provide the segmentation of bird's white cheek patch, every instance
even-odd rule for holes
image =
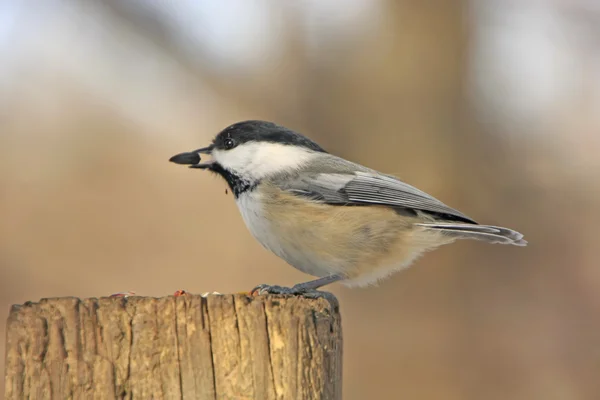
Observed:
[[[212,155],[214,160],[229,170],[242,172],[242,170],[250,161],[250,153],[240,148],[236,148],[229,150],[213,150]]]
[[[275,143],[259,142],[245,143],[231,150],[213,150],[213,158],[225,168],[242,175],[250,177],[254,179],[260,179],[272,173],[297,168],[308,162],[314,155],[314,153],[304,148],[291,145],[286,145]]]

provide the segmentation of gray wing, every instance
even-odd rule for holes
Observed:
[[[339,205],[363,205],[374,204],[411,210],[418,210],[433,214],[437,214],[446,219],[475,223],[471,218],[448,206],[431,196],[405,183],[394,177],[373,172],[363,170],[345,173],[301,173],[294,177],[279,181],[278,184],[281,188],[297,195],[307,197],[315,201]]]

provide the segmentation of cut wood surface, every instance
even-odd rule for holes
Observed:
[[[68,298],[43,299],[39,302],[13,306],[8,321],[5,383],[5,399],[200,399],[341,399],[342,337],[339,310],[335,297],[313,299],[296,296],[211,295],[206,297],[188,294],[180,297],[149,298],[143,297],[86,299]]]

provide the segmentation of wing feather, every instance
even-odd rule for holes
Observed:
[[[321,201],[329,204],[346,205],[362,205],[375,204],[398,208],[424,211],[433,214],[439,214],[448,219],[455,219],[462,222],[475,223],[475,221],[424,192],[391,176],[365,171],[355,171],[351,173],[302,173],[291,179],[283,179],[278,183],[280,187],[297,195],[301,195],[316,201]]]

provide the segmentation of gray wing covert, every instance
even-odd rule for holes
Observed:
[[[375,204],[398,208],[418,210],[441,216],[443,218],[471,223],[476,223],[472,219],[450,207],[424,192],[391,176],[361,171],[356,171],[352,173],[317,173],[301,174],[294,178],[287,180],[283,180],[279,182],[281,188],[297,195],[306,197],[312,200],[337,205],[362,205]]]

